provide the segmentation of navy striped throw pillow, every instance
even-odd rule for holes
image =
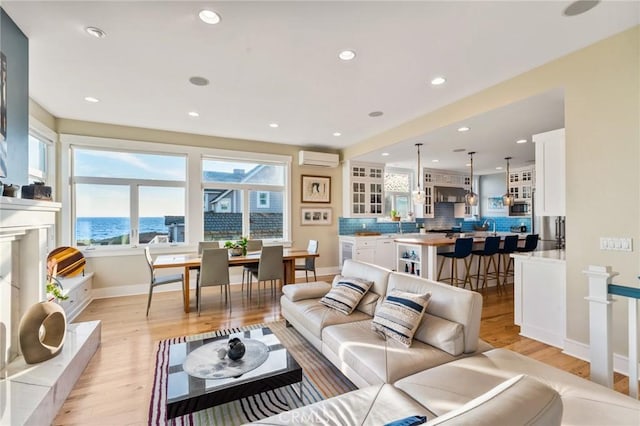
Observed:
[[[419,325],[430,299],[431,293],[421,294],[410,293],[392,289],[383,302],[378,308],[372,322],[372,329],[377,332],[381,332],[408,347],[411,346],[413,336]]]
[[[320,303],[330,308],[336,309],[346,315],[351,314],[362,298],[373,284],[373,282],[357,278],[343,277],[334,283],[332,288],[320,301]]]

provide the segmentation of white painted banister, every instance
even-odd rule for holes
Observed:
[[[589,286],[589,296],[585,299],[589,301],[589,307],[591,380],[609,387],[613,387],[613,350],[611,342],[612,338],[612,301],[612,295],[626,297],[628,301],[628,361],[629,395],[638,399],[638,363],[639,359],[638,350],[638,301],[640,297],[640,289],[633,287],[611,284],[612,278],[619,274],[612,272],[611,267],[595,266],[591,265],[584,273],[588,276]]]
[[[589,288],[589,294],[585,299],[589,301],[590,353],[590,361],[591,381],[613,388],[613,356],[611,331],[612,327],[612,300],[608,293],[608,286],[611,282],[612,278],[619,274],[612,271],[610,266],[598,266],[590,265],[584,273],[588,276]]]

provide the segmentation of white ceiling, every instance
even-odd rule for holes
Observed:
[[[56,117],[298,145],[314,148],[339,149],[355,143],[640,23],[640,2],[605,1],[583,15],[568,18],[561,15],[568,1],[454,1],[366,2],[360,1],[216,2],[162,1],[100,2],[96,1],[46,2],[2,0],[2,6],[24,32],[30,41],[30,96]],[[560,121],[556,92],[516,107],[516,111],[479,116],[466,136],[477,144],[487,140],[512,144],[516,134],[529,134],[548,129],[549,123]],[[460,155],[447,153],[452,146],[480,151],[474,164],[480,169],[491,169],[513,146],[477,148],[443,129],[423,139],[434,155],[442,155],[440,167],[458,168]],[[203,8],[213,9],[223,17],[220,25],[203,24],[196,15]],[[104,39],[91,38],[83,31],[86,26],[99,27],[108,34]],[[349,63],[336,58],[342,49],[355,49],[358,57]],[[208,87],[195,87],[187,81],[192,76],[202,76],[212,81]],[[429,81],[442,74],[448,82],[438,87],[430,86]],[[416,161],[405,148],[406,158],[393,157],[393,162]],[[373,118],[368,116],[371,111],[384,111],[384,116]],[[83,100],[88,95],[101,101],[92,105]],[[196,110],[199,118],[188,117],[187,112]],[[447,143],[438,153],[434,145]],[[269,128],[271,122],[280,123],[277,129]],[[532,155],[523,153],[523,162]]]

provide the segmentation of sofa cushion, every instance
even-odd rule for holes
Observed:
[[[438,349],[419,341],[414,341],[410,349],[406,347],[396,340],[390,339],[385,340],[371,329],[371,320],[329,326],[324,328],[322,334],[322,351],[325,356],[328,350],[333,356],[328,356],[339,369],[345,370],[344,366],[348,366],[369,384],[392,383],[402,378],[420,371],[454,360],[452,356]]]
[[[440,349],[452,355],[456,356],[461,355],[464,351],[464,327],[460,324],[453,322],[425,312],[424,317],[414,335],[414,340],[416,339]]]
[[[399,273],[392,273],[389,277],[388,291],[394,288],[403,291],[415,293],[423,293],[430,292],[431,296],[426,313],[463,325],[464,347],[464,353],[474,353],[478,348],[481,313],[482,309],[482,297],[479,293],[459,288],[422,278]]]
[[[422,294],[406,293],[393,288],[388,294],[383,302],[377,309],[374,317],[372,321],[372,330],[379,331],[392,338],[398,341],[407,347],[411,346],[413,336],[420,323],[426,307],[429,301],[430,293]]]
[[[326,295],[320,299],[320,303],[328,307],[348,315],[354,310],[373,283],[362,278],[339,276],[337,282],[334,281],[334,285]]]
[[[386,295],[389,276],[392,271],[379,266],[350,259],[344,261],[341,272],[343,276],[364,278],[373,282],[373,284],[369,291],[382,296]]]
[[[481,426],[490,426],[508,423],[513,425],[546,426],[560,425],[562,418],[562,403],[559,395],[556,391],[533,378],[521,374],[500,384],[486,393],[474,399],[460,408],[449,412],[428,422],[428,426],[445,425],[460,425],[471,424]]]
[[[572,425],[638,425],[640,418],[640,402],[618,392],[506,349],[495,349],[414,374],[396,382],[395,386],[403,390],[414,399],[438,415],[443,415],[450,411],[461,407],[473,399],[485,393],[505,380],[521,374],[526,374],[554,389],[559,393],[563,404],[563,424]]]
[[[375,310],[378,304],[377,303],[381,295],[375,293],[370,289],[362,298],[358,305],[357,304],[356,309],[367,314],[373,317],[375,313]],[[336,275],[331,286],[335,287],[343,276],[341,275]]]
[[[283,286],[282,291],[287,298],[293,302],[308,299],[317,299],[322,297],[331,290],[331,285],[325,282],[319,281],[315,282],[295,284]]]
[[[410,398],[402,392],[390,385],[378,385],[360,389],[293,410],[289,411],[252,423],[256,425],[279,425],[290,424],[350,426],[371,425],[381,425],[403,417],[418,415],[434,418],[433,414]]]
[[[283,315],[285,318],[298,326],[304,328],[318,339],[321,339],[321,332],[324,327],[331,325],[354,321],[360,321],[370,319],[371,317],[359,311],[355,311],[350,315],[345,315],[335,310],[318,303],[318,299],[307,299],[294,302],[290,301],[286,296],[281,296],[281,307]]]

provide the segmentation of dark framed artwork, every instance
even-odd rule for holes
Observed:
[[[301,201],[304,203],[330,203],[331,185],[331,178],[327,176],[319,176],[301,175]]]
[[[6,56],[0,51],[0,177],[7,177],[7,144],[6,140],[7,134],[7,63]]]

